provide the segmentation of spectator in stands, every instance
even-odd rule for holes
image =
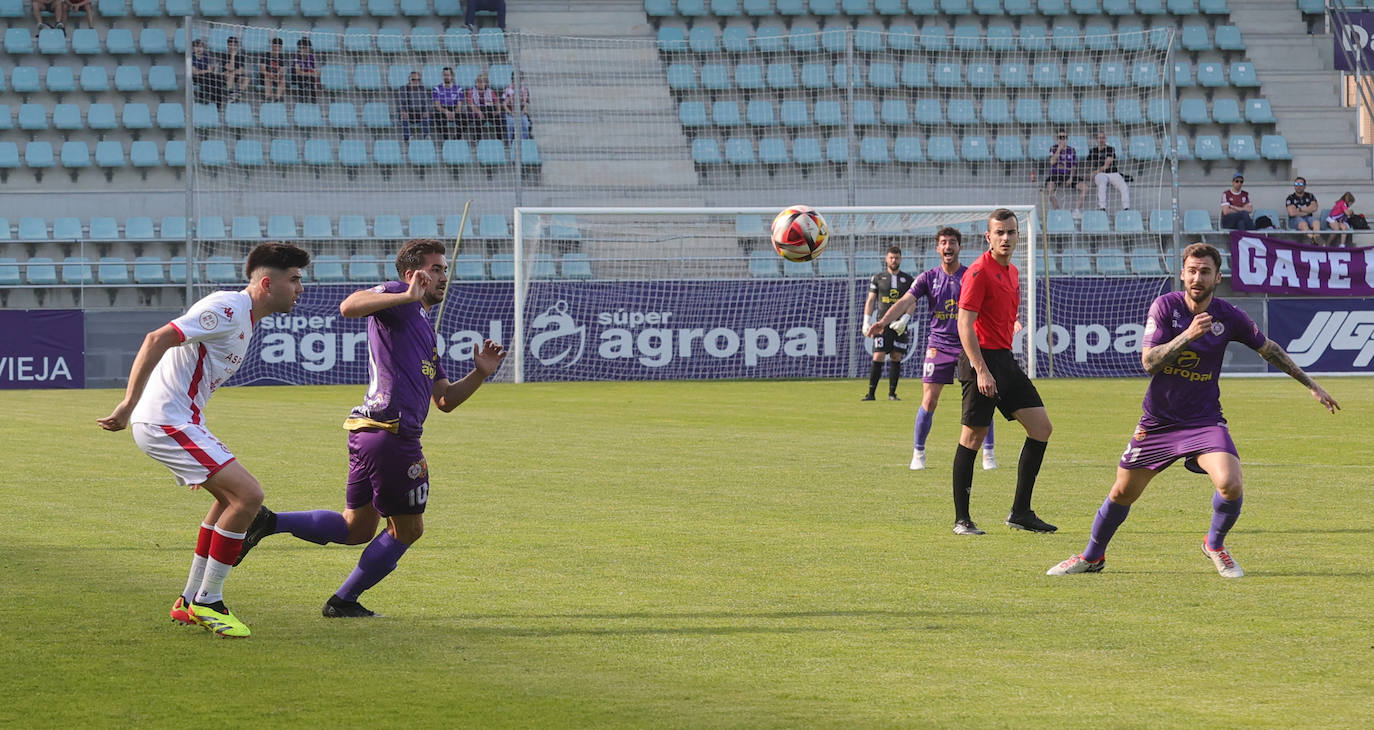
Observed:
[[[47,27],[61,29],[65,28],[64,24],[66,11],[66,3],[62,0],[31,0],[31,6],[36,25],[34,32],[38,33]],[[44,20],[42,14],[45,9],[51,12],[54,17],[54,21],[51,25]]]
[[[399,88],[395,94],[395,106],[399,119],[404,141],[410,141],[412,124],[417,125],[424,137],[428,137],[430,133],[431,116],[430,91],[421,84],[421,71],[411,70],[407,84]]]
[[[1328,228],[1333,231],[1344,231],[1352,229],[1348,220],[1350,213],[1349,206],[1355,202],[1355,198],[1348,190],[1338,200],[1332,208],[1325,221]],[[1348,244],[1351,238],[1348,234],[1333,234],[1327,238],[1327,244],[1333,246],[1342,245],[1343,242]]]
[[[289,62],[284,53],[284,44],[281,38],[273,38],[270,42],[269,52],[260,58],[258,67],[262,91],[266,101],[282,101],[284,97],[286,69]]]
[[[1107,211],[1107,188],[1109,184],[1117,189],[1121,197],[1122,210],[1130,209],[1129,190],[1125,179],[1116,166],[1117,155],[1116,150],[1108,144],[1105,131],[1098,131],[1097,136],[1097,146],[1090,149],[1086,159],[1086,166],[1085,182],[1091,181],[1097,186],[1098,203],[1100,210]],[[1079,199],[1079,208],[1082,208],[1085,196],[1089,189],[1086,185],[1081,188]]]
[[[504,113],[507,140],[514,142],[516,138],[517,120],[520,131],[520,138],[527,139],[532,138],[531,129],[531,121],[528,113],[530,101],[530,97],[528,87],[521,85],[519,92],[518,103],[515,87],[513,83],[506,88],[502,96],[502,106]]]
[[[464,91],[454,82],[454,71],[450,66],[442,69],[442,83],[433,89],[432,98],[436,110],[435,119],[439,134],[445,139],[456,139],[462,137],[466,113],[460,106],[464,98]]]
[[[96,3],[91,0],[65,0],[66,9],[65,14],[67,20],[72,20],[74,12],[80,12],[84,13],[88,23],[88,28],[95,29],[94,21],[97,16],[96,7]],[[57,27],[62,28],[61,23]]]
[[[1254,209],[1247,191],[1243,191],[1244,176],[1238,172],[1233,176],[1231,187],[1223,192],[1220,221],[1222,229],[1243,230],[1249,230],[1254,228],[1254,222],[1252,217]]]
[[[467,90],[466,96],[469,127],[469,138],[474,140],[499,138],[500,114],[500,106],[495,90],[490,87],[487,74],[479,74],[474,81],[474,86]]]
[[[1077,175],[1077,163],[1076,150],[1068,144],[1068,132],[1060,130],[1057,135],[1056,144],[1052,147],[1049,163],[1049,173],[1046,180],[1046,190],[1053,208],[1060,208],[1056,192],[1056,186],[1065,185],[1071,190]]]
[[[1316,232],[1320,227],[1315,217],[1318,207],[1318,202],[1314,195],[1307,191],[1305,177],[1296,177],[1294,184],[1294,192],[1286,198],[1285,203],[1289,229],[1307,231],[1309,240],[1315,243],[1318,239]]]
[[[222,104],[224,96],[224,86],[218,59],[207,52],[203,40],[193,39],[191,46],[191,69],[194,85],[193,90],[194,98],[197,103],[210,103],[218,105]]]
[[[316,56],[309,40],[302,37],[297,43],[297,50],[290,63],[289,84],[294,91],[297,100],[312,103],[316,100],[320,86],[320,71]]]
[[[497,13],[497,23],[501,30],[506,30],[506,0],[469,0],[466,4],[465,21],[466,27],[473,33],[477,32],[476,23],[476,12],[481,11],[491,11]]]
[[[246,55],[242,49],[238,40],[235,36],[229,36],[226,41],[226,51],[220,55],[220,63],[224,80],[225,94],[229,101],[239,101],[249,82],[247,70]]]

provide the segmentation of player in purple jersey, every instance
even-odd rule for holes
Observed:
[[[922,401],[915,419],[911,470],[925,469],[925,446],[942,389],[954,381],[956,367],[962,348],[957,329],[958,302],[962,276],[967,268],[959,263],[962,235],[956,228],[944,227],[936,233],[936,249],[940,257],[940,265],[918,275],[908,290],[867,332],[871,337],[881,333],[894,322],[914,313],[919,301],[925,301],[931,316],[923,369],[923,384]],[[984,470],[996,468],[993,432],[991,426],[984,441],[982,462]]]
[[[431,403],[448,413],[468,399],[499,367],[506,354],[504,347],[487,339],[474,354],[474,369],[457,382],[450,382],[443,368],[428,310],[444,299],[448,268],[443,244],[430,238],[407,241],[395,259],[399,279],[351,294],[339,305],[342,315],[351,318],[368,317],[369,386],[363,404],[353,409],[344,426],[349,432],[349,474],[346,492],[346,508],[342,513],[326,510],[274,514],[264,507],[245,536],[243,554],[266,535],[284,532],[313,543],[368,544],[351,574],[323,607],[324,617],[362,617],[375,615],[357,602],[360,594],[378,583],[395,568],[399,559],[423,533],[423,517],[430,489],[428,466],[419,439]],[[381,516],[387,518],[387,529],[377,532]]]
[[[1224,539],[1239,517],[1243,498],[1240,462],[1220,407],[1218,381],[1227,344],[1236,340],[1256,350],[1265,360],[1307,387],[1312,396],[1333,414],[1340,407],[1335,400],[1298,367],[1280,346],[1265,337],[1245,312],[1213,295],[1220,280],[1221,254],[1211,245],[1196,243],[1185,248],[1181,278],[1185,289],[1156,298],[1147,317],[1142,356],[1143,368],[1152,375],[1143,403],[1143,415],[1119,462],[1116,480],[1093,522],[1090,540],[1084,551],[1049,569],[1049,576],[1102,571],[1107,544],[1151,479],[1181,457],[1189,469],[1206,473],[1215,486],[1212,523],[1201,548],[1224,578],[1241,578],[1243,571],[1226,549]]]

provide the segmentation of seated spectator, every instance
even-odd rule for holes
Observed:
[[[220,60],[225,88],[225,94],[229,101],[236,101],[240,99],[249,82],[247,70],[246,55],[242,49],[238,40],[235,36],[229,36],[226,41],[226,51],[220,55]]]
[[[302,37],[297,43],[297,50],[290,63],[289,70],[288,83],[293,90],[298,101],[313,103],[317,98],[320,86],[320,71],[316,56],[309,40]]]
[[[411,70],[407,84],[396,90],[395,97],[395,107],[403,134],[403,140],[408,142],[411,138],[411,124],[418,125],[422,135],[427,138],[430,134],[431,106],[430,101],[432,93],[421,84],[421,73],[417,70]]]
[[[62,0],[31,0],[32,13],[35,20],[35,30],[36,34],[46,27],[65,29],[64,23],[66,12],[66,3]],[[45,9],[54,15],[54,21],[51,25],[44,20],[42,14]]]
[[[500,113],[500,107],[495,90],[490,87],[487,74],[479,74],[474,81],[474,86],[466,91],[469,130],[467,136],[472,140],[499,139]]]
[[[1231,187],[1223,192],[1220,223],[1222,228],[1236,230],[1250,230],[1254,228],[1253,213],[1253,207],[1248,192],[1243,190],[1244,178],[1240,172],[1233,175]]]
[[[442,72],[442,83],[434,88],[431,96],[436,111],[434,116],[439,134],[444,139],[457,139],[462,137],[466,114],[461,108],[464,96],[463,89],[455,84],[453,68],[445,67]]]
[[[506,89],[502,96],[502,105],[505,119],[507,140],[513,142],[516,138],[517,118],[519,121],[520,137],[524,139],[532,139],[531,128],[531,121],[528,113],[530,101],[530,97],[528,87],[521,86],[517,105],[515,87],[512,83]]]
[[[1352,229],[1348,220],[1351,211],[1349,206],[1355,202],[1355,198],[1348,190],[1338,200],[1332,208],[1325,221],[1329,229],[1333,231],[1346,231]],[[1327,245],[1336,246],[1349,243],[1352,237],[1347,234],[1333,234],[1327,238]]]
[[[1068,136],[1066,131],[1059,131],[1056,142],[1052,148],[1049,163],[1049,172],[1046,179],[1046,190],[1053,208],[1061,208],[1056,193],[1057,185],[1063,185],[1071,188],[1077,176],[1077,165],[1076,150],[1068,144]]]
[[[1294,184],[1294,192],[1285,199],[1286,212],[1288,217],[1288,227],[1293,230],[1307,231],[1309,240],[1316,242],[1318,238],[1315,232],[1319,230],[1319,225],[1315,218],[1318,208],[1318,202],[1314,195],[1306,190],[1306,180],[1302,177],[1296,177]]]
[[[1120,194],[1122,210],[1130,208],[1130,194],[1124,176],[1120,173],[1116,164],[1117,154],[1113,146],[1108,145],[1105,131],[1098,131],[1097,136],[1097,146],[1090,149],[1086,159],[1084,184],[1080,185],[1079,208],[1083,207],[1084,198],[1090,188],[1088,183],[1096,184],[1098,194],[1098,205],[1101,210],[1107,211],[1107,188],[1109,184],[1116,188]]]
[[[218,59],[206,51],[204,42],[200,39],[193,39],[191,46],[191,67],[194,100],[198,103],[210,103],[218,105],[222,104],[224,97],[224,87]]]
[[[284,53],[284,45],[281,38],[273,38],[270,42],[269,52],[261,56],[258,65],[260,83],[265,101],[280,101],[284,100],[286,70],[289,60]]]
[[[506,27],[506,0],[469,0],[466,4],[465,21],[466,27],[473,33],[477,32],[476,23],[476,12],[481,11],[491,11],[497,13],[497,25],[504,31]]]
[[[94,21],[97,16],[96,7],[96,3],[91,0],[66,0],[66,9],[65,11],[66,19],[70,21],[73,16],[73,12],[83,12],[88,22],[88,28],[95,29]],[[57,27],[62,28],[61,23]]]

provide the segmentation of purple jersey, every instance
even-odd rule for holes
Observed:
[[[368,317],[369,386],[363,405],[354,408],[344,427],[350,430],[381,428],[407,438],[419,438],[430,406],[434,382],[447,378],[436,349],[436,337],[426,309],[417,301],[379,310]],[[377,293],[401,293],[409,289],[405,282],[391,281],[373,288]]]
[[[433,100],[441,106],[446,107],[455,107],[464,100],[464,91],[462,87],[456,85],[445,85],[441,84],[433,88],[432,95]]]
[[[948,274],[939,265],[918,275],[908,291],[920,301],[924,299],[931,315],[929,327],[928,347],[946,350],[960,350],[962,346],[957,327],[958,303],[962,278],[967,268],[961,265],[954,274]]]
[[[1209,425],[1223,421],[1218,382],[1227,343],[1236,341],[1258,350],[1267,339],[1246,312],[1214,296],[1206,312],[1213,317],[1211,332],[1189,344],[1176,361],[1153,376],[1144,397],[1141,427],[1149,429],[1165,426]],[[1144,348],[1150,348],[1169,342],[1188,328],[1195,316],[1187,307],[1184,291],[1176,291],[1159,296],[1151,306],[1144,332]]]

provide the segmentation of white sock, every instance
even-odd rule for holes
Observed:
[[[190,600],[194,599],[198,590],[202,583],[205,574],[208,558],[198,555],[193,555],[190,571],[186,585],[181,595]]]
[[[223,600],[223,585],[233,565],[218,561],[213,556],[207,559],[204,576],[194,601],[195,604],[203,605],[217,602]],[[215,531],[220,535],[241,541],[246,533],[226,531],[216,526]]]

